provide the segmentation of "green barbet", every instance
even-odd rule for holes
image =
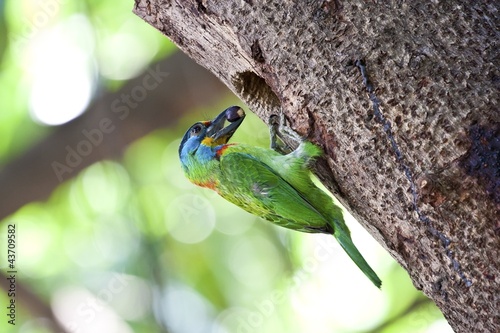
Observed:
[[[322,155],[320,148],[308,141],[302,140],[296,149],[284,156],[274,150],[245,144],[227,143],[243,121],[245,113],[240,107],[232,106],[210,121],[197,122],[188,129],[181,142],[179,149],[179,156],[183,170],[187,178],[196,185],[214,190],[225,199],[255,215],[283,227],[309,233],[323,233],[332,234],[355,263],[379,289],[382,282],[365,260],[352,241],[349,230],[344,221],[341,208],[334,204],[330,196],[317,187],[311,179],[310,167],[314,159]],[[276,147],[275,136],[272,140],[272,147]],[[226,121],[230,124],[224,127]]]

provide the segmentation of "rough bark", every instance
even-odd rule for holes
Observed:
[[[389,1],[268,1],[136,0],[135,13],[169,37],[187,54],[214,73],[264,120],[271,114],[283,110],[296,131],[322,146],[326,154],[325,167],[319,176],[354,215],[409,273],[415,286],[435,301],[456,332],[496,332],[499,326],[499,237],[500,175],[499,148],[500,114],[498,105],[499,75],[499,3],[484,1]],[[363,59],[371,81],[364,82],[358,65]]]

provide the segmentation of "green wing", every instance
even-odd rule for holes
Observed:
[[[376,286],[380,288],[381,282],[377,275],[367,263],[352,241],[349,230],[343,221],[342,212],[338,209],[330,209],[332,213],[332,226],[330,226],[324,216],[302,195],[269,166],[251,155],[239,152],[230,152],[222,155],[220,163],[222,175],[219,186],[219,192],[223,197],[251,213],[262,217],[283,227],[305,232],[318,232],[333,233],[343,248],[355,263]],[[311,195],[311,198],[322,199],[317,195]],[[307,172],[297,168],[294,172]],[[326,205],[323,201],[316,205]],[[294,176],[300,177],[305,175],[299,174]],[[329,207],[323,207],[327,212]]]
[[[219,192],[223,197],[251,213],[284,227],[305,232],[327,232],[327,220],[291,185],[287,182],[276,172],[267,165],[253,156],[243,153],[230,152],[221,156],[220,165],[222,174],[220,179]]]

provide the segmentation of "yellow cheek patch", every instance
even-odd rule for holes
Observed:
[[[225,144],[227,143],[227,139],[226,137],[222,137],[216,140],[210,137],[206,137],[202,140],[201,144],[205,145],[206,146],[213,147]]]
[[[213,138],[209,137],[205,137],[202,141],[201,144],[205,145],[206,146],[215,146]]]

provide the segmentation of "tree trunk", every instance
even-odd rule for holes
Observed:
[[[498,89],[500,85],[499,62],[499,3],[484,1],[383,2],[371,1],[282,1],[136,0],[135,13],[169,37],[187,54],[214,73],[264,120],[271,114],[283,111],[296,131],[323,147],[325,155],[324,167],[319,176],[349,210],[409,273],[415,286],[420,289],[438,305],[456,332],[495,332],[499,328],[500,184]]]

